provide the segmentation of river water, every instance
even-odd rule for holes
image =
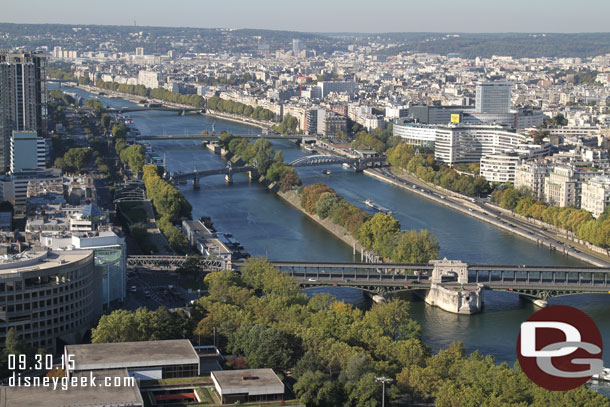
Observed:
[[[537,246],[533,243],[461,213],[425,199],[413,193],[358,173],[334,166],[299,168],[298,172],[305,185],[321,181],[332,187],[348,201],[365,209],[364,200],[370,199],[392,210],[404,229],[428,229],[438,237],[441,247],[440,256],[472,263],[487,264],[578,265],[582,262]],[[194,190],[188,185],[180,186],[193,208],[193,217],[210,216],[218,230],[230,233],[254,256],[265,256],[273,260],[359,261],[359,255],[353,257],[352,249],[258,184],[249,182],[246,174],[236,174],[233,185],[226,185],[223,175],[200,179],[200,190]],[[411,303],[411,314],[422,326],[422,339],[435,351],[447,347],[452,341],[461,340],[470,352],[478,348],[482,353],[495,355],[497,361],[516,361],[515,345],[520,325],[537,309],[532,304],[511,293],[485,291],[485,312],[471,316],[451,314],[414,299]],[[249,126],[199,115],[179,116],[175,114],[151,111],[129,114],[142,134],[193,134],[212,129],[237,133],[252,133],[258,130]],[[170,172],[222,168],[226,163],[218,156],[201,148],[200,142],[193,140],[158,140],[150,142],[159,156],[165,155]],[[610,343],[610,296],[589,294],[556,298],[549,303],[575,306],[590,315],[598,325],[605,343]],[[363,304],[366,300],[360,291],[346,288],[317,289],[332,292],[337,297],[356,304]],[[285,141],[274,141],[275,148],[283,151],[286,162],[308,154],[291,143]],[[128,101],[99,97],[104,105],[115,107],[135,105]],[[67,90],[90,98],[88,93],[78,89]],[[605,352],[605,365],[610,367],[610,352]],[[322,174],[322,168],[331,170],[331,175]],[[601,391],[609,395],[608,388]]]

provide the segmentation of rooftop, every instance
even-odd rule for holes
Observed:
[[[274,372],[271,368],[265,369],[249,369],[241,370],[219,371],[211,372],[212,378],[218,385],[222,394],[248,393],[250,395],[273,394],[284,393],[284,384]]]
[[[0,255],[0,273],[15,273],[29,271],[48,269],[56,267],[59,265],[75,262],[86,258],[93,253],[89,250],[60,251],[58,252],[42,250],[29,250],[13,255]]]
[[[152,366],[183,364],[199,364],[199,356],[188,339],[178,340],[150,341],[116,343],[73,345],[67,345],[64,352],[74,356],[75,364],[74,371]]]

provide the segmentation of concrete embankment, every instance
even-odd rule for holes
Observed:
[[[546,247],[550,246],[554,248],[553,244],[546,243],[522,230],[504,223],[500,220],[496,219],[494,215],[486,212],[482,212],[480,207],[476,205],[472,205],[466,202],[458,204],[446,198],[442,198],[434,193],[421,192],[420,188],[412,188],[408,185],[403,184],[394,179],[387,177],[372,170],[365,170],[364,173],[380,180],[404,189],[445,206],[461,212],[467,215],[493,225],[501,229],[515,234]],[[566,254],[599,267],[607,267],[607,262],[590,258],[582,255],[578,253],[569,252]]]

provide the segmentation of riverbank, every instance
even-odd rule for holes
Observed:
[[[334,223],[329,218],[321,219],[316,215],[309,214],[301,205],[299,196],[296,190],[293,190],[285,192],[277,192],[278,196],[324,228],[347,245],[353,248],[354,254],[357,250],[363,256],[366,251],[354,237],[350,235],[348,231],[343,227]]]
[[[553,240],[540,236],[535,235],[532,231],[525,228],[515,226],[514,223],[518,223],[514,219],[504,220],[496,214],[486,210],[472,202],[467,202],[462,197],[462,202],[457,202],[453,201],[428,185],[419,180],[408,179],[409,184],[405,184],[406,180],[397,176],[393,178],[382,173],[378,170],[374,169],[366,169],[364,173],[379,180],[396,186],[409,191],[423,197],[477,219],[483,221],[503,230],[507,231],[529,240],[541,246],[549,247],[549,250],[557,250],[557,245]],[[576,252],[572,250],[565,250],[559,252],[599,267],[609,267],[610,263],[587,254]],[[416,184],[416,188],[412,187]]]

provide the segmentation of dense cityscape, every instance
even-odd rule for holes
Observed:
[[[602,339],[610,339],[608,270],[610,259],[610,34],[306,33],[254,29],[142,27],[129,26],[0,23],[0,341],[2,345],[0,404],[6,406],[205,406],[242,404],[256,406],[610,406],[610,369],[604,369],[568,391],[550,391],[532,382],[516,358],[518,327],[537,311],[554,305],[579,307],[596,322]]]

